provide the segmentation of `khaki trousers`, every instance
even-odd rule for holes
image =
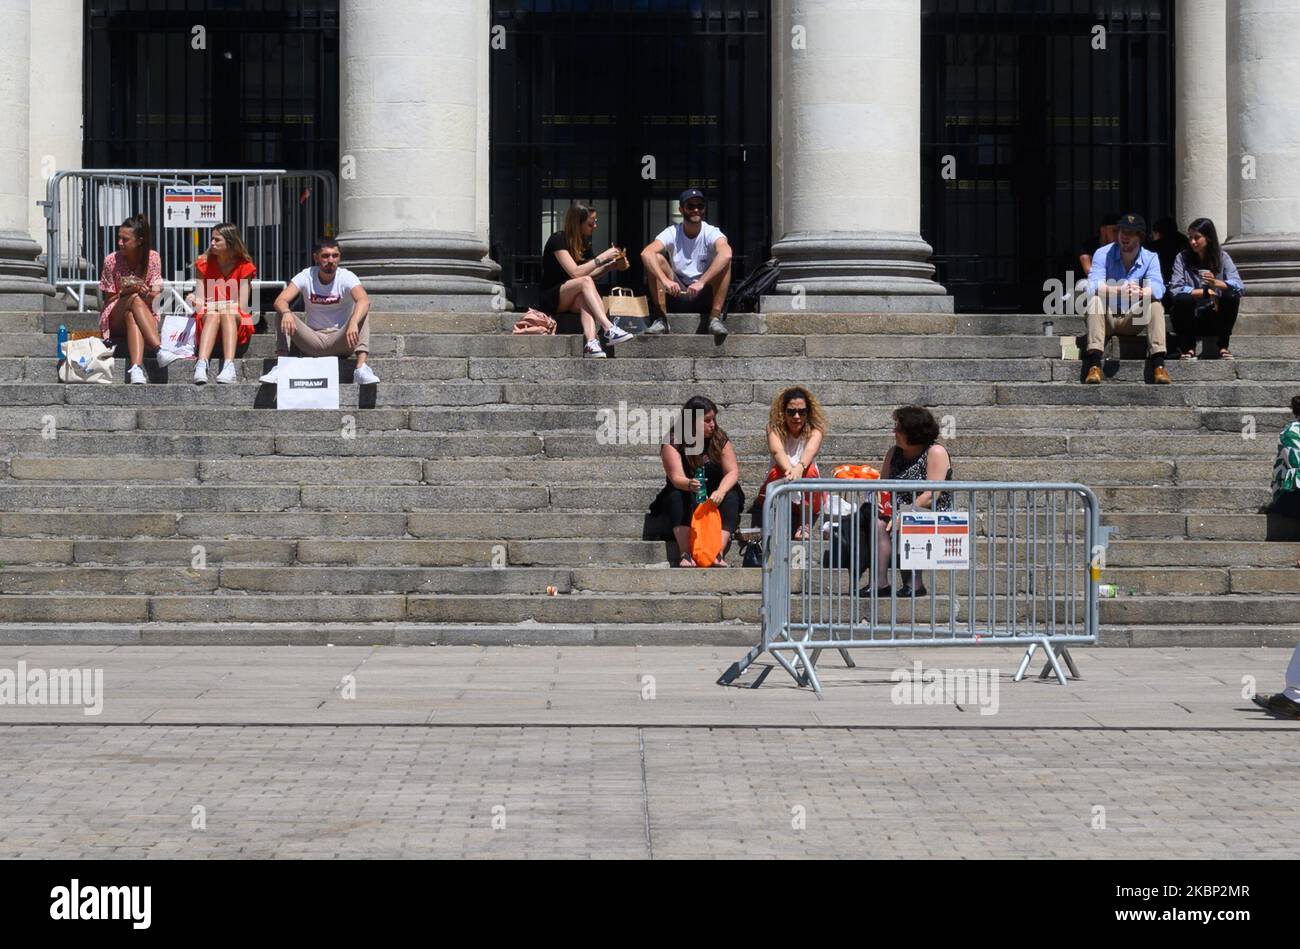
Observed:
[[[1140,305],[1120,314],[1110,312],[1105,294],[1097,294],[1089,303],[1087,310],[1087,351],[1100,352],[1104,350],[1105,340],[1113,335],[1138,335],[1145,331],[1148,337],[1148,357],[1166,353],[1165,311],[1160,301],[1151,301],[1144,314]]]
[[[346,356],[355,353],[369,353],[369,316],[362,320],[359,329],[359,339],[355,349],[348,346],[346,324],[335,329],[319,330],[309,327],[299,314],[295,314],[295,332],[290,341],[299,353],[309,357],[334,356]],[[289,349],[282,329],[279,341],[280,350],[287,353]]]

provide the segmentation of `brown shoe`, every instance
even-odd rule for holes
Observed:
[[[1100,384],[1102,381],[1102,370],[1099,366],[1094,366],[1089,369],[1084,381],[1085,384]]]
[[[1171,384],[1171,379],[1164,366],[1159,366],[1154,368],[1153,373],[1153,384]]]

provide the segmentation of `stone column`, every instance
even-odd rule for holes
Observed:
[[[1175,153],[1177,198],[1175,216],[1180,227],[1185,229],[1190,221],[1199,217],[1207,217],[1215,222],[1222,238],[1226,237],[1228,197],[1228,148],[1226,0],[1184,0],[1177,5],[1174,27],[1176,48],[1174,89],[1176,97]]]
[[[1300,6],[1292,0],[1234,0],[1229,12],[1227,53],[1229,154],[1228,159],[1228,248],[1249,290],[1254,295],[1300,295],[1300,176],[1295,172],[1300,149]]]
[[[774,24],[774,254],[782,263],[780,293],[804,292],[806,309],[849,311],[864,308],[912,311],[951,310],[953,301],[933,278],[932,249],[920,236],[921,3],[917,0],[777,0]]]
[[[0,138],[0,310],[40,310],[54,289],[45,282],[45,271],[35,262],[42,249],[29,232],[31,203],[35,199],[30,195],[29,138],[31,98],[30,55],[31,18],[30,0],[0,0],[0,121],[4,134]]]
[[[500,268],[488,258],[488,66],[490,27],[488,0],[343,0],[341,15],[341,100],[340,241],[344,264],[361,277],[378,310],[438,310],[487,311],[492,308]]]

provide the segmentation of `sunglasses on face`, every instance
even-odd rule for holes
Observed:
[[[786,408],[784,413],[788,416],[806,416],[808,409],[793,408]]]
[[[686,211],[704,211],[705,205],[701,203],[692,203],[685,206]]]

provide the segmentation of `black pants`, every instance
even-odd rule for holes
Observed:
[[[1173,297],[1172,318],[1174,332],[1178,339],[1178,348],[1185,350],[1194,348],[1196,338],[1203,335],[1215,335],[1219,349],[1226,349],[1239,312],[1240,299],[1237,295],[1223,296],[1218,310],[1210,309],[1198,315],[1196,309],[1204,304],[1204,298],[1194,298],[1189,292]]]
[[[689,525],[696,506],[693,492],[670,489],[664,493],[664,507],[672,525],[677,526]],[[723,530],[733,534],[739,526],[744,494],[734,488],[725,495],[719,510]]]

